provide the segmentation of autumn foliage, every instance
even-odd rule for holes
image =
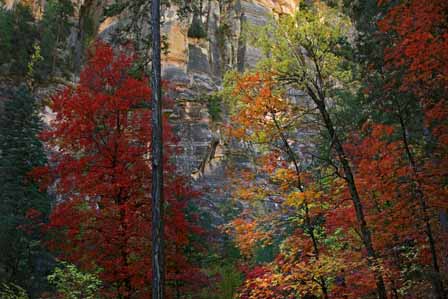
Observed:
[[[150,158],[151,148],[151,114],[148,106],[151,93],[147,80],[134,79],[129,73],[134,58],[122,51],[115,53],[111,47],[98,42],[84,70],[76,87],[65,89],[52,98],[51,108],[55,116],[51,123],[51,128],[42,133],[42,138],[53,152],[49,166],[35,170],[35,174],[40,176],[42,183],[53,185],[60,198],[50,217],[47,232],[53,236],[47,245],[62,259],[75,264],[83,270],[98,274],[104,285],[102,292],[107,298],[149,298],[151,291],[151,228],[151,202],[150,198],[151,174]],[[186,219],[186,206],[195,193],[191,191],[183,178],[176,175],[169,156],[176,141],[166,120],[164,124],[165,160],[166,236],[166,266],[169,294],[182,293],[200,286],[204,281],[204,275],[188,261],[184,251],[189,244],[189,235],[201,232],[196,226]]]
[[[448,0],[408,0],[318,1],[298,1],[296,11],[261,19],[264,26],[252,26],[242,11],[244,30],[233,35],[234,26],[226,23],[237,5],[231,1],[219,1],[218,44],[228,44],[217,60],[212,50],[208,61],[221,63],[215,70],[230,70],[220,79],[208,73],[199,75],[188,65],[185,79],[173,90],[165,81],[164,93],[183,96],[173,109],[170,99],[163,98],[163,142],[164,244],[167,299],[396,299],[448,299]],[[43,102],[48,122],[42,132],[33,96],[20,90],[0,108],[6,129],[0,129],[6,143],[0,152],[5,196],[4,223],[8,233],[2,242],[11,250],[0,261],[0,298],[28,275],[34,279],[20,285],[34,297],[66,299],[71,293],[101,299],[151,299],[151,251],[152,121],[150,81],[142,71],[148,69],[146,58],[137,56],[131,46],[95,42],[90,49],[78,81],[68,84]],[[42,59],[51,42],[32,37],[22,60],[3,61],[0,73],[19,63],[32,94],[40,88]],[[0,31],[10,36],[3,48],[10,48],[16,29],[33,21],[27,7],[20,23],[21,4],[8,10],[0,8]],[[191,13],[195,23],[206,9],[213,13],[214,1],[191,0],[171,6],[180,8],[182,18]],[[48,26],[64,12],[63,2],[54,0],[42,16]],[[64,73],[59,54],[63,53],[63,35],[58,37],[51,77]],[[115,3],[105,8],[106,14],[136,11]],[[183,172],[203,156],[190,180]],[[194,145],[186,151],[195,157],[179,157],[183,144]],[[256,47],[258,64],[246,67]],[[189,128],[174,132],[170,122]],[[212,93],[210,81],[223,86]],[[180,170],[175,163],[186,161],[190,164]],[[78,61],[84,60],[83,49],[77,49]],[[238,36],[238,49],[233,48],[233,38]],[[233,64],[245,72],[230,71]],[[32,290],[35,281],[45,287]],[[51,275],[46,268],[56,269]]]
[[[241,170],[236,179],[234,196],[254,208],[251,213],[248,208],[228,226],[227,232],[232,235],[249,264],[256,260],[257,251],[277,243],[279,250],[273,260],[262,265],[257,265],[246,273],[246,280],[240,290],[239,298],[296,298],[298,293],[305,298],[368,298],[376,293],[376,286],[372,267],[376,267],[384,277],[389,296],[396,299],[401,294],[413,294],[414,298],[424,298],[428,289],[432,288],[433,262],[428,237],[425,233],[429,218],[436,247],[435,257],[442,268],[446,269],[443,254],[446,250],[447,235],[438,219],[440,211],[447,209],[442,167],[446,160],[445,143],[438,141],[431,152],[433,158],[423,157],[422,169],[415,173],[409,160],[399,126],[382,124],[367,121],[358,131],[352,132],[343,149],[350,158],[367,221],[371,229],[373,244],[379,255],[379,263],[375,265],[369,264],[359,231],[353,203],[340,171],[332,172],[335,166],[317,169],[300,165],[310,163],[306,144],[298,151],[296,145],[303,141],[297,140],[297,125],[304,133],[316,129],[303,120],[292,123],[291,119],[313,119],[305,103],[300,107],[295,107],[287,99],[285,94],[273,82],[272,74],[255,74],[240,76],[233,89],[240,105],[228,130],[230,137],[258,144],[260,150],[255,153],[255,168]],[[278,208],[264,206],[260,212],[260,204],[267,198],[278,204]],[[416,187],[421,188],[427,207],[422,210],[421,201],[416,194]],[[446,130],[435,114],[433,122],[437,123],[440,130]]]
[[[390,35],[392,39],[393,43],[385,49],[385,60],[389,68],[403,71],[403,78],[400,83],[402,91],[410,90],[421,95],[429,93],[431,89],[443,88],[446,92],[448,69],[448,34],[446,31],[446,18],[448,14],[448,5],[446,1],[442,0],[434,0],[427,3],[421,1],[414,0],[410,1],[402,1],[388,10],[386,16],[379,21],[379,27],[381,31]],[[378,1],[379,3],[385,5],[388,1]]]

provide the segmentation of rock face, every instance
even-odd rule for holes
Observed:
[[[180,18],[177,12],[177,7],[171,7],[163,11],[163,24],[162,31],[167,40],[169,52],[163,56],[162,71],[163,79],[168,80],[173,87],[169,93],[176,103],[170,114],[170,119],[179,138],[182,151],[176,158],[179,171],[193,179],[195,186],[204,191],[204,199],[213,198],[206,205],[214,205],[221,199],[226,199],[229,195],[219,189],[226,184],[226,163],[230,162],[243,163],[228,156],[229,147],[225,146],[220,130],[220,124],[212,119],[209,109],[209,95],[220,89],[223,76],[227,70],[237,70],[241,72],[254,66],[260,60],[261,52],[246,41],[243,34],[248,24],[252,26],[262,26],[275,15],[292,13],[301,0],[201,0],[202,8],[199,14]],[[118,24],[131,21],[128,15],[104,18],[105,7],[116,1],[108,0],[73,0],[76,8],[75,28],[69,40],[70,46],[74,49],[75,59],[81,66],[83,47],[87,32],[83,29],[88,22],[100,38],[108,39],[120,28]],[[195,17],[206,36],[193,37],[188,31]],[[44,8],[46,0],[31,0],[34,6]],[[7,7],[11,7],[17,0],[6,0]],[[225,120],[227,116],[222,112],[221,118]]]
[[[194,38],[188,37],[188,30],[191,20],[180,20],[175,11],[175,7],[165,11],[163,31],[167,37],[169,48],[169,53],[163,57],[163,76],[177,87],[175,97],[177,105],[172,116],[172,121],[180,138],[184,153],[177,158],[184,174],[192,175],[196,178],[203,176],[214,175],[212,168],[217,166],[217,160],[221,160],[225,153],[220,136],[218,128],[212,121],[207,108],[207,95],[220,88],[221,80],[226,71],[232,69],[243,71],[254,66],[261,57],[260,51],[250,45],[244,40],[242,33],[248,23],[254,26],[263,26],[274,14],[292,13],[300,0],[244,0],[224,1],[208,0],[204,5],[200,19],[207,34],[206,38]]]
[[[171,117],[175,130],[180,138],[180,144],[183,150],[176,161],[183,173],[191,176],[194,180],[193,185],[202,191],[203,196],[198,202],[213,215],[215,225],[224,222],[222,208],[224,203],[231,197],[229,190],[222,187],[231,185],[230,179],[227,173],[231,163],[235,167],[240,167],[247,162],[232,154],[240,145],[225,145],[220,130],[220,123],[214,123],[208,109],[208,99],[207,95],[219,89],[224,73],[229,70],[237,70],[241,72],[251,68],[259,61],[261,54],[259,50],[251,46],[244,38],[243,32],[248,24],[252,26],[263,26],[273,15],[283,13],[292,13],[300,0],[235,0],[226,5],[219,4],[226,1],[209,0],[204,8],[205,13],[201,18],[207,33],[207,38],[199,39],[187,37],[189,23],[178,19],[175,13],[169,11],[165,13],[165,24],[164,31],[168,37],[169,53],[164,57],[163,68],[163,76],[177,86],[177,91],[174,96],[176,100],[176,107]],[[225,121],[227,115],[221,115]]]
[[[170,94],[176,103],[170,118],[179,137],[184,152],[176,159],[183,173],[198,178],[210,172],[209,165],[223,158],[226,151],[223,147],[218,125],[213,122],[208,110],[208,95],[220,89],[223,76],[227,70],[237,70],[241,72],[254,66],[260,60],[261,52],[246,41],[243,34],[248,24],[252,26],[263,26],[273,15],[293,13],[300,0],[201,0],[201,11],[195,15],[190,14],[181,18],[178,13],[178,7],[172,6],[163,10],[163,24],[162,31],[168,42],[168,53],[163,56],[162,69],[163,79],[168,80],[174,87]],[[81,65],[86,39],[93,40],[95,36],[87,37],[86,27],[88,22],[90,29],[99,37],[107,40],[121,29],[119,25],[135,21],[128,13],[112,17],[105,17],[106,7],[116,2],[112,0],[72,0],[75,7],[74,27],[68,42],[74,53],[75,65]],[[31,5],[37,16],[45,10],[47,0],[29,0]],[[195,18],[205,34],[199,38],[192,37],[188,32]],[[10,8],[20,0],[5,0],[5,5]],[[142,25],[143,31],[148,31],[147,25]],[[146,13],[144,22],[148,22]],[[44,90],[43,95],[49,93]]]
[[[257,63],[261,56],[260,51],[247,43],[242,36],[247,24],[254,26],[263,26],[274,14],[292,13],[300,0],[235,0],[223,5],[224,1],[208,0],[203,9],[204,13],[200,19],[207,34],[206,38],[194,38],[188,37],[188,30],[191,20],[180,20],[175,12],[175,8],[165,11],[163,32],[167,37],[169,48],[169,53],[163,57],[162,76],[175,86],[174,96],[176,104],[170,117],[180,141],[182,152],[176,159],[177,164],[182,173],[191,176],[194,180],[193,185],[203,191],[202,202],[215,216],[215,223],[221,222],[219,207],[221,203],[230,197],[229,191],[223,190],[221,186],[229,184],[226,173],[228,163],[236,164],[245,162],[228,155],[229,147],[225,146],[221,135],[219,123],[214,123],[208,109],[208,95],[220,88],[221,81],[225,72],[232,69],[243,71],[252,67]]]

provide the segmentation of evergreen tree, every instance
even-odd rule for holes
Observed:
[[[68,0],[51,0],[47,2],[44,12],[43,18],[41,22],[41,45],[43,61],[39,64],[39,72],[43,77],[48,74],[53,74],[55,70],[56,64],[62,64],[64,59],[61,59],[69,53],[60,53],[67,49],[67,42],[66,40],[70,32],[71,25],[70,20],[74,13],[74,8],[72,2]],[[70,65],[67,63],[58,69],[67,69]]]
[[[30,7],[21,3],[17,3],[12,9],[6,9],[0,5],[0,72],[8,74],[22,77],[27,73],[27,69],[30,58],[34,51],[34,44],[37,39],[37,29],[35,25],[35,21],[31,11]]]
[[[0,258],[0,278],[7,283],[13,283],[23,287],[31,294],[35,294],[45,288],[45,280],[51,261],[39,244],[39,234],[36,224],[44,220],[50,209],[49,197],[45,193],[40,191],[37,185],[33,183],[28,174],[34,167],[43,165],[46,161],[43,146],[37,137],[42,125],[37,112],[35,100],[24,87],[7,95],[7,99],[0,114],[0,235],[0,247],[2,251]]]

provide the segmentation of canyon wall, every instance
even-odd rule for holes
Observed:
[[[221,131],[221,124],[229,119],[223,104],[218,102],[213,104],[218,106],[219,117],[215,118],[210,108],[210,95],[220,89],[224,74],[230,70],[244,71],[254,66],[260,60],[261,52],[250,44],[245,37],[248,27],[254,28],[264,25],[275,15],[292,13],[300,0],[199,0],[201,7],[199,14],[190,12],[182,17],[178,14],[179,8],[174,5],[162,9],[163,19],[162,30],[168,45],[168,52],[163,56],[162,69],[163,79],[169,81],[171,86],[169,96],[175,100],[174,106],[168,113],[175,132],[179,138],[181,151],[175,158],[179,171],[183,174],[192,178],[193,186],[202,191],[202,204],[207,205],[219,221],[219,210],[212,208],[230,198],[228,190],[224,190],[223,186],[230,185],[228,173],[230,163],[241,167],[246,161],[237,155],[229,154],[243,150],[236,145],[228,145]],[[87,44],[98,37],[107,40],[122,30],[121,25],[135,21],[130,13],[125,12],[112,17],[106,15],[106,8],[116,2],[112,0],[73,0],[75,11],[72,30],[67,42],[68,49],[73,55],[76,75],[81,65],[83,53]],[[60,81],[53,78],[44,86],[37,86],[34,91],[38,98],[45,99],[56,90],[68,84],[74,84],[77,80],[75,75]],[[21,0],[30,4],[37,19],[41,19],[47,0]],[[138,3],[148,6],[141,9],[146,18],[143,22],[142,31],[148,31],[149,3],[143,0]],[[189,32],[195,20],[203,30],[201,36],[195,36]],[[5,6],[12,7],[18,0],[5,0]],[[0,80],[0,86],[11,84]],[[51,119],[51,113],[44,114]],[[0,103],[4,96],[0,93]]]
[[[243,36],[248,24],[252,26],[262,26],[277,14],[292,13],[300,0],[209,0],[204,2],[203,13],[199,18],[206,34],[201,38],[188,37],[193,16],[181,19],[176,12],[177,7],[172,7],[163,11],[163,33],[167,38],[169,52],[163,57],[162,76],[175,87],[171,95],[175,100],[174,110],[169,114],[176,133],[180,140],[181,153],[176,156],[176,163],[182,173],[192,178],[194,187],[202,192],[200,204],[204,206],[214,215],[216,224],[222,221],[220,205],[230,198],[229,190],[222,187],[230,184],[228,173],[230,163],[237,167],[239,162],[244,164],[244,160],[230,154],[231,149],[221,134],[221,121],[227,119],[224,106],[219,121],[213,119],[209,107],[209,95],[221,88],[221,83],[224,73],[229,70],[237,70],[242,72],[254,66],[261,57],[261,52],[249,44]],[[100,34],[120,20],[107,18],[99,27]]]

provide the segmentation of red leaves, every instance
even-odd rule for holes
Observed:
[[[147,105],[151,95],[147,80],[138,80],[127,74],[134,58],[123,52],[117,54],[107,45],[98,43],[86,67],[81,74],[80,82],[74,89],[68,88],[53,97],[52,108],[56,116],[49,130],[43,132],[42,137],[54,150],[49,167],[34,170],[34,175],[39,177],[44,185],[54,184],[62,199],[51,213],[49,227],[54,237],[48,244],[63,259],[76,264],[85,270],[101,269],[100,276],[105,285],[104,293],[111,298],[135,296],[147,299],[150,293],[151,270],[150,229],[151,221],[150,190],[151,166],[149,158],[151,151],[151,113],[148,108],[139,108],[143,102]],[[192,267],[184,255],[184,249],[189,243],[188,236],[197,229],[185,217],[185,208],[188,200],[195,195],[185,184],[183,179],[174,175],[173,167],[169,162],[170,146],[175,140],[165,119],[165,197],[167,202],[166,227],[167,279],[192,281],[186,279],[199,270]],[[172,273],[184,273],[181,277]]]
[[[405,268],[417,264],[422,267],[429,267],[431,258],[424,232],[424,216],[416,196],[415,185],[420,186],[427,202],[431,205],[437,205],[438,199],[445,196],[438,172],[439,166],[444,164],[440,160],[435,164],[418,161],[419,165],[425,165],[425,169],[420,173],[415,174],[407,159],[403,142],[400,138],[400,132],[396,132],[392,126],[370,123],[363,126],[364,137],[354,137],[346,148],[352,159],[357,180],[357,186],[365,207],[366,215],[371,228],[374,245],[381,257],[381,270],[386,278],[387,288],[390,290],[400,288],[409,283]],[[350,229],[346,225],[352,216],[349,211],[340,211],[345,206],[339,205],[335,210],[328,213],[326,223],[330,228],[339,227]],[[427,209],[428,216],[436,219],[437,211]],[[406,255],[406,250],[414,252],[414,255]],[[442,237],[440,233],[436,233],[438,239]],[[340,215],[347,215],[347,220]],[[356,298],[362,295],[351,295]],[[421,157],[417,152],[416,157]],[[432,227],[437,229],[437,224]],[[444,244],[442,239],[439,244]],[[353,281],[348,285],[353,285]]]
[[[42,216],[42,212],[39,211],[33,208],[32,208],[30,209],[26,212],[26,213],[25,217],[28,219],[33,220],[40,218]]]
[[[397,70],[404,69],[404,76],[400,88],[401,91],[410,91],[419,96],[427,96],[431,89],[439,88],[446,89],[448,70],[448,41],[445,23],[448,15],[448,2],[444,0],[438,0],[427,2],[415,0],[399,4],[390,9],[385,17],[377,23],[380,29],[383,33],[393,34],[393,46],[387,48],[385,54],[386,66],[391,70]]]

